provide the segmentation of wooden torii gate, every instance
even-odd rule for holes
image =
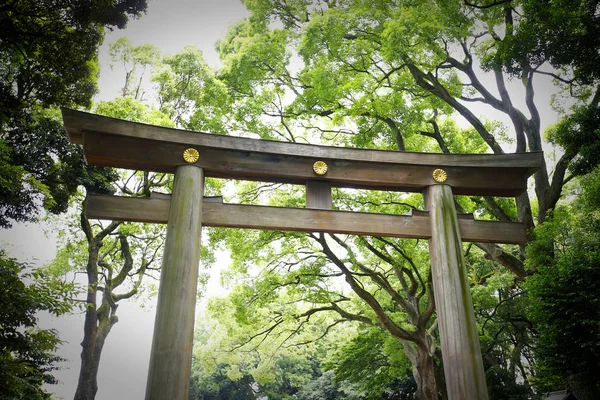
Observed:
[[[167,223],[167,230],[146,393],[146,400],[186,400],[188,396],[200,247],[201,226],[321,232],[429,239],[431,265],[447,391],[450,400],[480,400],[488,397],[469,284],[463,258],[461,241],[504,243],[525,243],[526,235],[522,224],[474,220],[457,216],[452,195],[517,196],[527,189],[527,178],[541,167],[542,153],[483,155],[412,153],[344,148],[290,143],[208,134],[134,123],[71,110],[63,109],[64,124],[72,142],[82,145],[88,164],[176,174],[172,195],[146,198],[88,195],[86,214],[91,218],[144,222]],[[306,209],[228,204],[203,200],[203,182],[205,177],[211,177],[297,184],[306,185]],[[331,186],[379,190],[420,192],[424,194],[427,211],[403,215],[391,215],[338,211],[331,210]]]

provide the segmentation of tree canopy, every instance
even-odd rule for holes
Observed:
[[[85,203],[84,197],[80,194],[73,198],[72,207],[77,211],[70,218],[66,228],[60,228],[61,248],[48,268],[55,274],[82,272],[87,281],[81,297],[85,305],[85,315],[78,385],[75,394],[75,400],[94,400],[98,389],[97,378],[100,361],[105,342],[113,327],[118,321],[117,311],[120,302],[140,295],[144,288],[143,282],[157,270],[161,260],[161,251],[164,240],[163,226],[128,223],[117,221],[96,221],[88,219],[84,213]],[[152,190],[163,189],[173,183],[165,174],[107,169],[105,175],[112,178],[109,186],[112,191],[134,196],[149,196]],[[97,113],[142,122],[171,126],[172,122],[161,112],[130,97],[121,97],[111,101],[98,103],[95,109]]]
[[[530,244],[527,262],[535,265],[539,272],[528,279],[526,287],[529,293],[530,304],[528,313],[539,332],[535,350],[539,373],[536,378],[542,387],[549,389],[554,385],[568,385],[579,399],[592,399],[600,396],[600,383],[595,373],[599,367],[598,363],[600,352],[600,288],[600,201],[600,171],[597,169],[582,180],[581,187],[576,189],[578,196],[573,202],[559,206],[545,223],[536,228],[536,239]]]
[[[585,55],[598,47],[592,38],[598,24],[595,2],[485,1],[296,1],[246,0],[251,17],[235,24],[217,45],[224,67],[212,72],[196,49],[186,48],[182,53],[163,57],[152,74],[160,110],[183,128],[217,133],[254,134],[266,139],[388,150],[457,153],[493,153],[542,151],[545,138],[558,149],[532,178],[532,189],[515,200],[489,197],[456,197],[457,208],[483,219],[524,222],[530,237],[544,237],[544,222],[553,215],[567,185],[593,170],[598,164],[598,76],[590,68]],[[338,354],[339,369],[327,364],[338,379],[352,379],[382,396],[395,396],[389,382],[393,373],[404,383],[416,382],[416,398],[433,399],[445,394],[427,249],[423,242],[384,238],[366,238],[338,235],[213,230],[210,235],[211,246],[233,249],[233,267],[224,275],[232,290],[228,298],[213,302],[211,312],[228,336],[213,339],[233,351],[196,375],[198,380],[216,379],[218,389],[254,397],[256,385],[269,385],[277,366],[274,350],[291,349],[342,331],[341,326],[364,330],[364,337],[348,338],[342,347],[374,363],[361,363]],[[537,341],[536,312],[525,313],[530,303],[524,281],[543,275],[544,265],[528,261],[524,247],[476,243],[464,248],[491,398],[531,397],[545,388],[536,362],[543,359],[544,340]],[[422,196],[335,189],[332,202],[335,209],[399,214],[424,207]],[[239,202],[291,206],[304,206],[304,188],[241,182],[230,198]],[[149,47],[136,48],[124,41],[113,48],[116,55],[143,67],[153,53]],[[551,100],[562,119],[550,128],[539,106]],[[397,346],[367,346],[382,335]],[[142,93],[130,77],[124,86],[128,94]],[[326,392],[332,375],[320,374],[322,392]],[[552,98],[539,87],[555,83],[556,95]],[[373,367],[381,381],[360,374]],[[492,110],[503,122],[489,118]]]
[[[2,0],[0,4],[0,139],[2,143],[2,169],[13,169],[3,179],[3,190],[0,199],[0,227],[9,227],[12,221],[34,221],[41,206],[56,213],[65,211],[70,197],[83,182],[97,179],[94,172],[88,173],[84,170],[79,150],[68,142],[57,114],[49,109],[60,107],[90,107],[92,97],[97,91],[98,60],[97,53],[106,29],[124,28],[129,18],[139,16],[147,7],[146,0],[90,0],[75,2],[62,0],[32,1]],[[98,191],[106,190],[100,178]]]
[[[2,251],[0,255],[0,278],[2,285],[0,292],[0,382],[0,399],[51,399],[50,395],[42,385],[58,383],[52,374],[62,359],[56,356],[56,351],[61,342],[58,337],[57,331],[52,329],[42,329],[38,327],[38,312],[48,312],[57,316],[62,315],[70,311],[73,305],[71,297],[75,289],[74,285],[55,278],[41,271],[35,270],[28,271],[30,267],[9,257]]]

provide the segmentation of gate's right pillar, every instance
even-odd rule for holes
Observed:
[[[443,184],[429,186],[424,193],[426,207],[429,211],[431,226],[431,237],[429,244],[434,291],[446,383],[449,400],[487,400],[488,396],[482,359],[466,267],[464,262],[462,246],[457,216],[451,187]]]

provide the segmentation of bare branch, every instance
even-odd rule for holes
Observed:
[[[475,243],[476,246],[483,250],[486,254],[486,258],[493,260],[508,268],[519,280],[524,280],[530,273],[525,270],[524,263],[516,257],[495,244],[489,243]]]
[[[402,339],[411,341],[415,341],[416,339],[413,333],[407,331],[395,323],[387,314],[381,305],[372,294],[365,290],[362,286],[352,275],[350,271],[331,249],[328,245],[323,234],[322,233],[318,239],[323,251],[336,266],[344,273],[347,283],[352,287],[353,291],[371,307],[376,314],[378,319],[383,327],[389,331],[393,335]]]
[[[485,10],[486,8],[490,8],[500,6],[504,4],[510,4],[512,0],[499,0],[493,1],[489,4],[485,4],[480,6],[479,4],[471,3],[466,0],[465,1],[465,5],[472,7],[477,8],[481,10]]]

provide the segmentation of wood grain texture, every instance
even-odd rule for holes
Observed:
[[[389,163],[397,163],[431,165],[451,165],[467,167],[471,167],[474,163],[492,167],[504,167],[508,166],[530,168],[540,167],[540,153],[506,154],[501,155],[479,154],[474,155],[403,152],[399,152],[380,150],[371,150],[281,142],[212,134],[201,132],[196,132],[132,122],[63,108],[62,113],[67,132],[74,143],[82,144],[82,131],[93,131],[103,133],[155,140],[159,141],[204,147],[297,156],[340,159]]]
[[[212,177],[302,184],[316,177],[311,167],[316,160],[325,161],[329,167],[329,172],[318,180],[328,181],[332,186],[401,191],[421,191],[426,187],[433,184],[432,171],[437,168],[443,168],[448,174],[447,184],[452,186],[455,194],[515,196],[525,191],[527,178],[541,166],[542,153],[505,154],[501,155],[481,154],[450,154],[416,153],[330,147],[253,139],[194,132],[134,123],[71,110],[62,110],[66,128],[73,141],[83,143],[86,159],[89,164],[165,172],[173,172],[176,167],[184,163],[181,155],[186,148],[193,147],[200,152],[200,160],[195,164],[204,168],[206,177]]]
[[[487,400],[488,396],[482,359],[466,267],[464,262],[459,221],[457,217],[451,188],[447,185],[435,185],[427,189],[426,202],[429,211],[432,235],[429,241],[432,274],[446,385],[449,400],[464,400],[468,399]]]
[[[306,208],[332,210],[332,201],[331,184],[328,182],[311,180],[306,182]]]
[[[146,391],[146,400],[188,400],[192,353],[195,310],[200,252],[200,239],[202,220],[203,177],[201,169],[195,166],[188,165],[180,167],[176,170],[172,199],[167,201],[168,220],[155,323]],[[155,199],[157,203],[165,200]]]
[[[207,177],[301,184],[316,177],[312,168],[315,158],[212,148],[196,147],[201,157],[195,164],[203,168]],[[89,164],[95,165],[172,173],[177,166],[185,164],[182,155],[189,145],[110,135],[85,131],[84,136],[84,148],[86,159]],[[426,187],[435,183],[431,174],[437,166],[415,164],[381,163],[369,161],[326,159],[329,169],[327,175],[319,179],[330,183],[333,187],[346,187],[366,189],[415,192],[420,192]],[[515,196],[526,190],[528,168],[516,168],[484,167],[475,163],[472,167],[456,166],[443,167],[448,174],[447,184],[452,186],[455,194],[506,196]],[[399,155],[403,153],[391,152]]]
[[[419,238],[426,239],[432,237],[428,212],[416,212],[412,215],[396,215],[308,209],[213,203],[205,202],[203,204],[203,226],[229,227],[291,231],[320,231],[332,233],[342,233],[372,236]],[[89,218],[156,223],[167,223],[170,200],[166,197],[156,198],[136,198],[101,195],[88,195],[86,214]],[[490,221],[477,221],[467,217],[459,217],[459,227],[465,241],[499,243],[525,243],[527,239],[523,225],[519,223],[509,223]]]

